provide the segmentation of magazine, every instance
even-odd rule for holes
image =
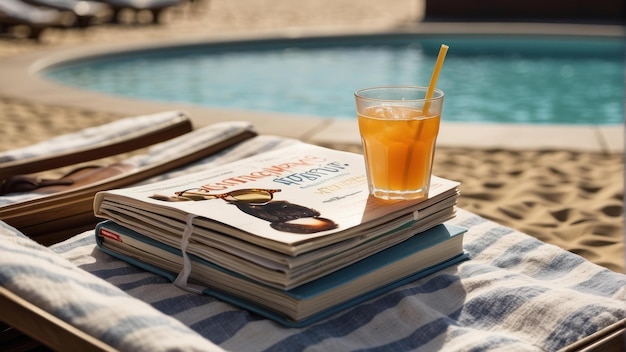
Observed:
[[[298,142],[295,146],[257,155],[205,171],[142,186],[100,192],[95,196],[94,209],[96,216],[115,219],[117,212],[148,216],[156,215],[174,228],[186,229],[188,221],[194,229],[209,229],[293,256],[364,234],[364,230],[380,225],[399,216],[410,214],[414,220],[419,220],[419,211],[437,203],[442,199],[457,195],[459,183],[433,176],[428,200],[386,201],[369,196],[364,161],[361,155]],[[133,219],[129,215],[117,221],[124,225]],[[257,196],[263,198],[252,202],[243,198]],[[181,237],[179,231],[174,236]]]
[[[96,216],[109,219],[129,229],[151,237],[165,244],[205,258],[224,267],[274,287],[289,289],[323,276],[435,226],[453,217],[458,191],[458,182],[433,176],[428,199],[405,201],[385,201],[369,196],[362,155],[329,149],[300,142],[287,148],[257,155],[205,171],[143,186],[102,192],[96,195],[94,209]]]
[[[298,327],[307,325],[407,283],[455,264],[468,258],[463,251],[463,236],[465,228],[447,224],[439,224],[424,232],[410,237],[401,243],[369,256],[351,265],[291,290],[283,290],[267,286],[195,255],[190,255],[190,284],[185,283],[182,288],[195,292],[211,295],[269,318],[287,326]],[[179,249],[169,246],[110,221],[99,223],[95,230],[98,247],[103,251],[132,264],[165,277],[177,284],[185,254]]]

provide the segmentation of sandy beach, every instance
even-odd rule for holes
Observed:
[[[624,166],[622,153],[596,153],[562,150],[517,150],[441,147],[437,150],[434,174],[459,181],[462,185],[459,206],[496,222],[509,226],[578,254],[593,262],[619,272],[624,272]],[[126,24],[101,24],[84,29],[52,30],[45,31],[40,42],[8,36],[0,36],[0,58],[38,50],[100,42],[117,42],[147,38],[173,38],[187,35],[214,35],[218,33],[243,33],[261,30],[280,30],[294,28],[319,28],[327,30],[351,28],[362,29],[402,26],[422,19],[424,10],[421,1],[401,0],[380,1],[312,0],[294,2],[286,0],[210,0],[198,0],[167,11],[163,23],[158,25],[134,24],[128,16]],[[0,151],[28,145],[57,135],[108,122],[124,117],[106,110],[92,111],[58,105],[50,105],[0,95]],[[361,152],[360,145],[337,143],[330,147]]]

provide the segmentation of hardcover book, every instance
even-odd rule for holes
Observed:
[[[178,249],[109,221],[99,223],[95,230],[98,247],[104,252],[154,273],[161,275],[176,283],[185,266],[183,256],[189,257],[190,283],[182,287],[195,292],[211,295],[291,327],[305,326],[407,283],[455,264],[467,258],[463,251],[463,235],[466,229],[448,224],[440,224],[377,253],[366,257],[342,269],[290,290],[282,290],[251,279],[193,254],[187,256]]]

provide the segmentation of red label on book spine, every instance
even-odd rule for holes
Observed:
[[[103,238],[104,237],[120,242],[123,242],[120,236],[117,234],[113,232],[106,229],[100,229],[100,234]]]

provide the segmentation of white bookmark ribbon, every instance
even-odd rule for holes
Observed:
[[[180,249],[182,253],[183,261],[183,267],[174,281],[174,285],[182,289],[193,293],[202,294],[204,288],[199,285],[188,284],[188,279],[192,269],[191,261],[187,253],[187,249],[191,235],[193,231],[193,221],[196,215],[192,214],[188,214],[186,218],[186,224],[185,229],[182,235],[180,245]]]

